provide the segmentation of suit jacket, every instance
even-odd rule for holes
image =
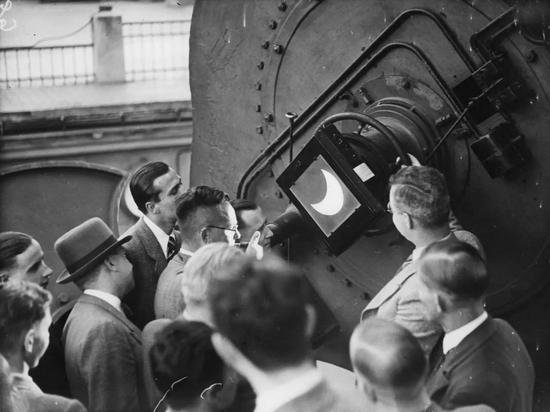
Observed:
[[[154,299],[154,311],[156,319],[175,319],[182,314],[185,307],[181,290],[181,285],[182,275],[186,262],[191,257],[180,252],[170,261],[159,277]]]
[[[417,274],[418,260],[413,261],[411,254],[399,269],[394,277],[375,295],[362,312],[361,321],[371,316],[377,316],[383,319],[394,321],[408,329],[418,340],[426,354],[430,353],[442,332],[441,328],[437,323],[427,319],[418,294],[420,280]],[[477,248],[484,257],[482,246],[473,233],[462,230],[455,230],[450,235]]]
[[[499,412],[521,412],[532,411],[534,383],[534,371],[532,362],[521,339],[515,330],[504,320],[489,318],[470,334],[456,347],[448,352],[441,364],[432,371],[427,382],[427,389],[433,401],[446,409],[453,409],[457,407],[484,403]]]
[[[337,394],[325,381],[321,381],[321,382],[302,395],[291,400],[275,410],[274,412],[353,412],[357,412],[361,410],[351,405]]]
[[[140,411],[144,404],[144,387],[143,389],[141,331],[127,319],[125,315],[106,302],[94,296],[82,294],[79,298],[66,323],[63,334],[66,368],[72,394],[86,405],[90,412]]]
[[[153,379],[149,353],[155,341],[155,334],[171,323],[171,320],[167,319],[158,319],[150,322],[145,326],[142,333],[143,351],[143,363],[144,367],[143,370],[144,374],[143,376],[146,393],[148,410],[152,411],[161,399],[163,394],[158,389]],[[162,412],[166,410],[165,405],[162,405],[156,412]]]
[[[86,412],[86,409],[79,401],[55,395],[47,394],[43,393],[41,389],[34,383],[31,377],[26,375],[17,373],[12,375],[13,379],[11,390],[11,395],[14,412]]]
[[[141,330],[147,323],[155,318],[153,306],[154,298],[158,280],[160,275],[167,265],[167,260],[161,247],[153,233],[145,223],[142,217],[138,222],[128,229],[124,235],[133,235],[132,239],[123,245],[126,251],[127,256],[133,267],[133,273],[135,285],[134,289],[125,297],[124,301],[128,306],[132,312],[131,319]],[[179,249],[181,243],[178,236],[176,236],[177,248]]]

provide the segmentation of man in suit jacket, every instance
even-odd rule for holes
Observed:
[[[236,215],[227,194],[220,190],[206,186],[198,186],[189,189],[176,199],[176,215],[181,237],[181,248],[177,255],[160,275],[154,301],[155,318],[167,318],[174,319],[183,311],[184,305],[181,293],[181,276],[186,262],[193,253],[204,245],[214,242],[224,242],[234,246],[236,240],[240,238]]]
[[[313,307],[306,303],[306,290],[302,273],[278,257],[268,256],[261,260],[246,255],[235,258],[224,270],[220,270],[212,280],[208,298],[214,322],[219,332],[213,335],[214,347],[223,359],[250,382],[256,394],[256,412],[280,412],[337,411],[341,412],[361,410],[361,405],[350,405],[329,386],[310,358],[309,341],[313,331],[315,317]]]
[[[152,162],[143,166],[134,173],[129,184],[134,201],[143,215],[136,224],[129,228],[125,234],[133,237],[124,247],[127,252],[127,256],[132,264],[135,287],[124,300],[132,312],[132,320],[141,329],[148,322],[154,319],[153,301],[159,276],[165,268],[170,259],[176,254],[180,247],[179,235],[174,231],[176,220],[175,199],[182,193],[183,189],[180,176],[163,162]]]
[[[489,278],[484,261],[473,246],[451,239],[432,244],[423,252],[419,263],[420,283],[419,296],[425,308],[426,316],[440,325],[445,333],[432,358],[436,362],[427,383],[428,391],[434,401],[446,409],[475,404],[486,404],[500,412],[510,412],[531,411],[533,405],[534,371],[532,362],[522,340],[514,329],[503,320],[490,318],[484,308],[484,296],[489,283]]]
[[[54,412],[60,412],[64,411],[79,412],[85,411],[84,407],[80,402],[62,397],[43,393],[28,374],[29,370],[38,364],[46,349],[49,339],[49,327],[51,323],[50,304],[52,294],[35,284],[25,281],[12,280],[0,285],[0,352],[3,357],[0,360],[8,363],[9,367],[10,394],[13,411]]]
[[[371,316],[377,316],[383,319],[394,321],[409,329],[420,342],[425,353],[429,354],[442,332],[437,324],[426,319],[417,295],[418,284],[417,261],[424,248],[431,243],[445,238],[454,237],[472,244],[481,251],[481,244],[472,233],[462,230],[450,212],[450,199],[444,176],[436,169],[426,166],[409,166],[401,169],[390,178],[390,190],[388,208],[396,228],[405,238],[414,244],[415,248],[412,253],[398,270],[395,276],[375,295],[362,312],[361,319],[363,320]],[[453,217],[449,223],[449,216]]]
[[[132,268],[121,245],[129,240],[129,235],[117,240],[104,222],[98,218],[92,218],[67,232],[56,241],[55,250],[68,269],[58,277],[57,283],[74,282],[83,292],[67,319],[63,333],[66,367],[72,393],[87,406],[91,412],[141,411],[144,406],[143,396],[141,331],[128,320],[121,308],[121,299],[133,286]]]

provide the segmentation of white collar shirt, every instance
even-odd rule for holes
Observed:
[[[412,252],[412,261],[416,261],[420,256],[422,253],[429,245],[424,246],[415,248]],[[440,241],[446,240],[451,237],[451,233],[448,234],[448,235],[439,240]]]
[[[463,340],[483,323],[489,316],[485,310],[481,315],[471,321],[460,327],[454,330],[449,332],[444,335],[442,345],[443,349],[443,353],[446,355],[450,350],[458,346]]]
[[[282,406],[306,393],[322,382],[322,375],[317,369],[313,369],[290,380],[282,384],[259,393],[256,399],[256,407],[254,412],[271,412],[275,411]]]
[[[83,293],[87,295],[93,296],[102,300],[106,302],[112,306],[117,310],[123,313],[121,306],[121,302],[120,298],[107,292],[102,291],[95,289],[86,289]]]
[[[184,254],[182,255],[193,256],[194,252],[189,251],[189,250],[182,248],[180,248],[179,253]]]
[[[162,250],[166,258],[167,256],[167,252],[169,239],[169,235],[167,234],[158,226],[150,219],[144,214],[143,219],[145,223],[150,229],[157,240]]]

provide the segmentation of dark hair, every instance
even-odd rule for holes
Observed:
[[[26,251],[31,244],[33,238],[25,233],[9,231],[0,233],[0,271],[11,269],[15,263],[16,256]]]
[[[247,226],[243,221],[239,212],[250,210],[254,210],[258,209],[258,205],[254,202],[246,199],[236,199],[231,201],[231,205],[232,205],[236,213],[237,221],[239,228]]]
[[[396,323],[373,317],[359,324],[354,331],[351,344],[352,349],[351,358],[355,370],[369,382],[386,389],[392,389],[396,396],[407,396],[411,389],[418,388],[418,385],[423,385],[427,370],[427,361],[424,353],[418,341],[409,330]]]
[[[408,166],[401,169],[391,176],[389,182],[390,187],[395,187],[394,192],[394,198],[400,209],[400,210],[417,219],[423,227],[437,227],[447,223],[449,219],[450,203],[450,198],[444,176],[439,170],[428,166]]]
[[[33,283],[25,281],[10,280],[0,285],[0,352],[4,353],[12,351],[16,349],[22,334],[26,333],[32,327],[34,323],[41,320],[45,317],[47,308],[51,301],[51,295],[48,291]]]
[[[140,167],[132,176],[129,185],[132,196],[139,210],[145,214],[147,213],[145,205],[148,201],[152,200],[156,202],[160,200],[158,196],[160,192],[154,188],[153,184],[155,179],[169,172],[169,166],[163,162],[150,162]]]
[[[477,300],[485,294],[490,282],[490,278],[483,259],[475,247],[452,238],[432,243],[424,250],[419,259],[419,271],[421,275],[429,280],[430,285],[445,292],[458,301]]]
[[[224,271],[220,271],[213,279],[209,291],[209,300],[214,321],[220,332],[224,335],[251,361],[261,369],[270,370],[299,363],[306,358],[309,346],[305,331],[307,295],[303,275],[297,268],[274,256],[268,256],[259,261],[249,256],[236,257]]]
[[[197,208],[207,206],[215,206],[219,205],[225,201],[230,201],[229,197],[225,192],[208,186],[197,186],[189,189],[178,197],[176,200],[176,213],[179,223],[183,224]]]
[[[212,330],[204,323],[192,321],[175,320],[155,334],[155,342],[149,352],[152,373],[157,386],[160,391],[167,394],[166,399],[171,408],[178,409],[183,408],[196,401],[203,391],[215,383],[224,383],[224,364],[213,347],[211,342]]]

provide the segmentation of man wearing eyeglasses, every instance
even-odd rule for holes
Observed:
[[[418,297],[417,259],[425,248],[434,242],[453,237],[474,246],[484,258],[483,248],[475,235],[462,229],[450,211],[450,198],[445,179],[442,173],[431,167],[417,165],[402,168],[391,177],[389,182],[390,188],[388,210],[392,215],[393,223],[400,234],[413,244],[415,248],[398,270],[394,277],[371,300],[361,314],[361,321],[373,316],[396,322],[409,329],[419,341],[425,353],[429,354],[442,332],[441,327],[426,319],[422,305]]]
[[[176,199],[176,214],[181,237],[181,248],[178,253],[170,262],[160,276],[154,300],[155,315],[157,319],[162,318],[174,319],[185,309],[181,293],[181,274],[186,263],[190,256],[203,245],[215,242],[223,242],[233,245],[240,237],[235,211],[230,202],[229,196],[223,191],[207,186],[198,186],[189,189]]]

